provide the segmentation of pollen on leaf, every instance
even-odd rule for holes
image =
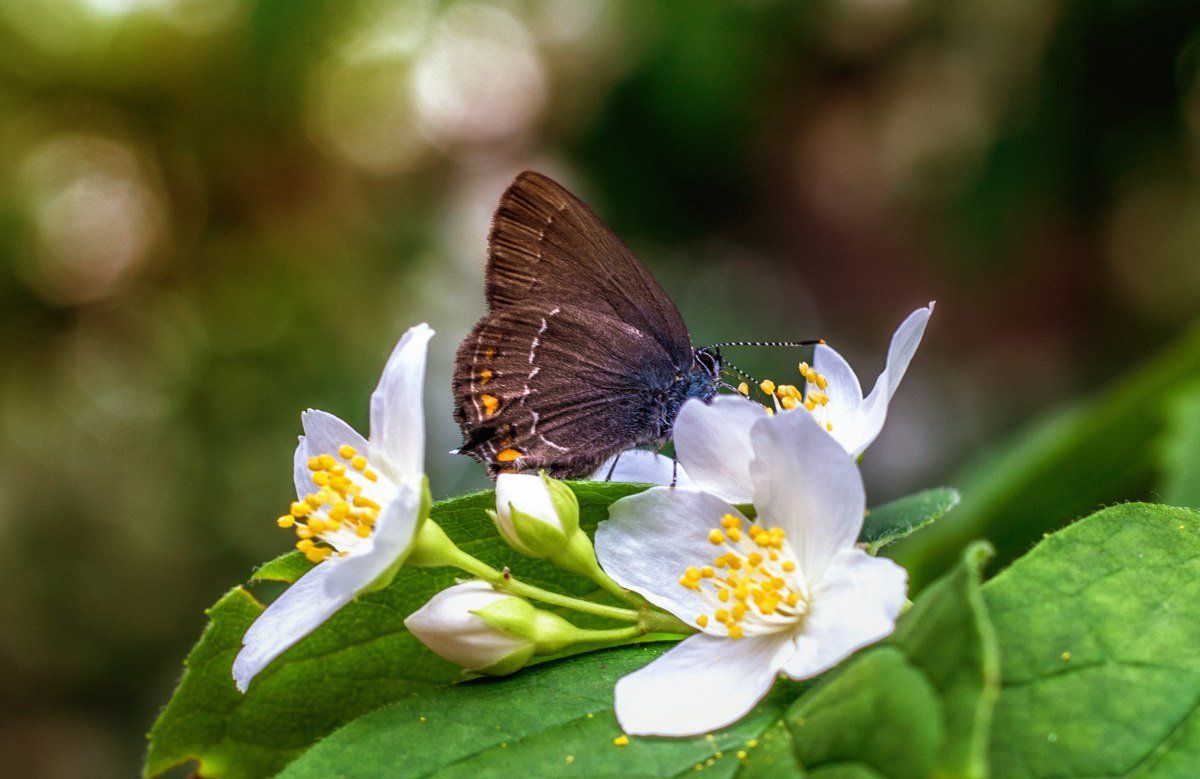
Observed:
[[[630,739],[627,735],[622,734],[622,735],[617,737],[613,739],[613,744],[618,747],[622,747],[626,746],[630,743]]]

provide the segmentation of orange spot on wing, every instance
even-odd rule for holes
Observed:
[[[493,377],[493,372],[489,369],[483,369],[480,373],[480,383],[485,385],[491,381]]]
[[[491,360],[495,357],[496,353],[496,349],[492,347],[488,347],[484,352],[483,357],[486,360]]]
[[[487,416],[491,416],[498,412],[499,404],[499,400],[496,396],[489,394],[484,394],[480,396],[480,400],[484,407],[485,412]]]
[[[522,456],[522,452],[514,448],[508,448],[503,450],[502,450],[496,454],[496,460],[499,462],[512,462]]]

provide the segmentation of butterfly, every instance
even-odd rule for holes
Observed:
[[[544,471],[555,478],[576,478],[591,474],[608,458],[632,447],[662,444],[668,439],[680,407],[691,397],[708,403],[717,393],[723,362],[718,347],[694,348],[682,316],[664,291],[634,254],[584,203],[553,180],[532,170],[519,174],[501,197],[489,234],[485,289],[488,310],[457,350],[453,386],[455,417],[465,437],[457,452],[485,463],[492,478],[502,471]]]

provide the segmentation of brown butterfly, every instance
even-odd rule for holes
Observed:
[[[680,408],[689,397],[709,401],[716,395],[723,363],[717,346],[695,349],[678,310],[641,262],[584,203],[550,178],[530,170],[519,174],[500,199],[489,237],[485,287],[489,310],[458,348],[453,383],[456,417],[465,439],[458,451],[486,464],[491,477],[502,471],[546,470],[554,478],[587,476],[608,458],[631,447],[662,444],[669,436]]]

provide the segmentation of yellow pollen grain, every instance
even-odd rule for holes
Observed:
[[[718,622],[727,623],[730,615],[728,610],[724,609],[719,609],[714,614],[715,618]]]
[[[737,528],[730,528],[728,531],[728,536],[730,540],[736,543],[741,541],[742,537],[741,531]]]
[[[718,529],[714,528],[708,533],[708,541],[714,545],[719,545],[725,543],[725,535]]]
[[[796,571],[796,562],[789,560],[783,562],[781,566],[782,570],[789,573]]]
[[[361,455],[356,455],[351,458],[351,467],[358,471],[364,471],[367,465],[367,459]]]
[[[568,755],[566,758],[566,762],[569,766],[575,762],[575,757],[572,755]]]
[[[715,571],[713,567],[709,566],[705,566],[700,572],[702,578],[715,578]]]
[[[299,501],[291,503],[290,512],[294,517],[299,518],[307,516],[309,512],[309,508],[306,503],[298,502]]]
[[[296,518],[292,514],[288,514],[279,517],[276,522],[279,527],[286,529],[294,526]]]
[[[309,458],[307,462],[307,465],[310,470],[316,471],[322,468],[319,458],[314,456]]]
[[[742,524],[741,518],[733,514],[726,513],[721,520],[721,525],[726,528],[740,528]]]
[[[823,391],[827,389],[828,385],[827,378],[822,375],[818,374],[816,376],[816,384],[818,388]]]
[[[695,618],[696,624],[701,628],[706,628],[709,622],[709,618],[707,614],[702,614]]]
[[[329,474],[325,470],[320,470],[313,474],[312,479],[315,484],[322,487],[328,486],[331,482]]]
[[[348,444],[344,444],[339,447],[338,452],[341,457],[348,460],[352,458],[356,455],[356,449]]]
[[[752,749],[757,747],[759,743],[757,739],[751,739],[747,742],[747,746]]]
[[[832,432],[833,430],[833,426],[831,422],[826,422],[826,427],[827,431]]]
[[[323,469],[329,470],[335,467],[338,464],[331,454],[321,454],[318,458],[320,464]]]
[[[370,470],[366,470],[363,475],[367,479],[372,482],[378,482],[378,476],[375,472]]]
[[[357,536],[361,538],[367,538],[371,534],[372,530],[370,526],[364,525],[360,525],[356,531]]]
[[[765,408],[766,414],[769,416],[774,416],[775,412],[773,408]]]
[[[797,402],[793,397],[788,396],[782,399],[781,404],[784,409],[789,411],[795,409]]]
[[[1071,653],[1069,651],[1065,651],[1060,655],[1061,659],[1065,662],[1070,661],[1071,657]]]
[[[739,760],[745,760],[748,756],[748,752],[745,750],[740,750],[735,754]]]
[[[816,406],[816,404],[813,400],[809,399],[804,401],[804,407],[810,412],[814,410]]]
[[[773,395],[775,391],[776,386],[774,382],[770,380],[765,380],[760,383],[760,388],[762,392],[768,395]]]
[[[313,534],[312,530],[305,525],[299,525],[295,527],[296,536],[302,539],[306,539],[311,538]]]
[[[306,552],[314,547],[314,541],[307,539],[302,539],[295,544],[295,548],[302,552]]]
[[[729,637],[732,639],[739,639],[743,637],[744,633],[742,627],[736,624],[734,624],[727,627]]]
[[[748,383],[743,381],[738,386],[737,390],[741,395],[745,396],[749,396],[749,387]]]
[[[624,734],[613,739],[613,744],[618,747],[622,747],[627,746],[630,742],[629,737]]]

